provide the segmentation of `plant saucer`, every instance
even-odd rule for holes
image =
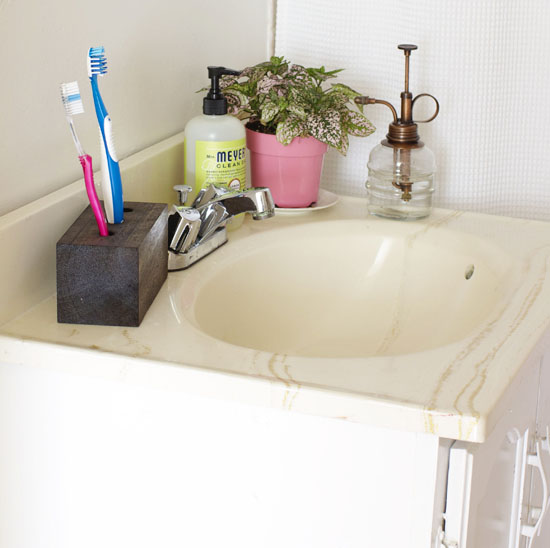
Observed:
[[[339,196],[329,191],[324,189],[320,189],[317,202],[315,202],[308,207],[294,208],[284,208],[276,207],[276,214],[285,213],[296,213],[311,212],[328,208],[336,204],[339,200]]]

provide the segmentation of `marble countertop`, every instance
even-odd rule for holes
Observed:
[[[478,326],[459,339],[439,347],[403,354],[341,358],[317,358],[271,353],[229,344],[208,335],[187,318],[183,310],[185,298],[192,298],[196,279],[212,265],[228,256],[239,242],[265,231],[282,231],[289,226],[339,219],[358,219],[370,228],[384,221],[367,216],[364,199],[343,197],[334,207],[309,213],[280,215],[267,221],[257,222],[247,219],[241,228],[231,233],[228,244],[187,271],[171,273],[139,328],[111,327],[57,324],[54,294],[0,326],[0,361],[52,367],[87,375],[102,375],[161,386],[165,389],[181,388],[216,397],[411,431],[424,432],[449,438],[478,442],[485,440],[496,420],[501,398],[518,372],[542,341],[546,344],[550,317],[550,224],[539,222],[436,209],[428,219],[410,223],[410,230],[419,235],[443,227],[447,230],[482,238],[511,258],[510,287],[503,299]]]

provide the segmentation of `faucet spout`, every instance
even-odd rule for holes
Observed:
[[[246,213],[250,213],[254,220],[260,220],[272,217],[275,213],[275,208],[270,191],[267,188],[260,187],[250,189],[244,192],[227,194],[218,197],[213,201],[223,204],[226,211],[227,219],[239,214]]]

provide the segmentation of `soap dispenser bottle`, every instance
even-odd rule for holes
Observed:
[[[405,88],[401,95],[401,114],[399,118],[395,109],[389,102],[364,96],[355,98],[357,104],[382,104],[390,108],[394,119],[384,140],[371,151],[368,162],[368,177],[367,182],[368,212],[379,216],[397,219],[416,219],[428,216],[431,210],[434,187],[434,174],[436,170],[435,158],[431,150],[420,140],[417,124],[431,122],[439,113],[439,104],[436,98],[427,93],[419,94],[415,98],[409,90],[409,60],[412,51],[417,49],[416,45],[402,44],[397,47],[405,52]],[[428,120],[413,121],[413,108],[416,100],[422,97],[429,97],[435,101],[435,112]]]
[[[203,101],[203,114],[192,118],[185,127],[184,146],[184,183],[193,189],[189,197],[191,203],[201,189],[208,186],[212,183],[225,186],[234,191],[244,190],[246,185],[246,161],[245,157],[246,143],[245,130],[243,124],[236,118],[228,114],[228,106],[227,101],[220,88],[220,76],[225,75],[233,75],[238,76],[240,72],[219,66],[208,66],[208,76],[211,80],[210,89]]]

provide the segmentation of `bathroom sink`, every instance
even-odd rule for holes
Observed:
[[[151,383],[153,370],[170,376],[174,368],[189,392],[322,415],[470,441],[484,441],[502,413],[501,399],[528,359],[541,359],[535,350],[544,342],[550,323],[550,227],[548,223],[437,209],[427,220],[400,222],[367,216],[364,199],[343,197],[332,208],[298,214],[277,213],[274,218],[258,222],[247,219],[239,229],[229,233],[229,242],[188,269],[170,274],[139,328],[57,324],[55,296],[45,300],[2,326],[0,333],[5,359],[18,361],[23,351],[31,360],[58,363],[61,349],[66,348],[66,367],[70,370],[89,354],[91,375],[97,374],[99,363],[113,379],[136,375]],[[118,366],[120,356],[144,360],[144,365]]]
[[[254,234],[234,242],[212,261],[193,272],[192,300],[186,283],[184,314],[200,330],[216,339],[242,347],[290,356],[337,358],[361,358],[375,356],[393,356],[423,351],[453,343],[473,333],[507,301],[519,275],[521,263],[491,243],[472,234],[424,224],[362,219],[351,219],[297,224]]]

